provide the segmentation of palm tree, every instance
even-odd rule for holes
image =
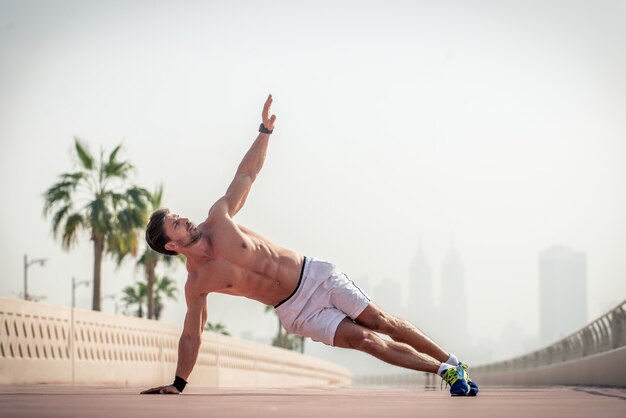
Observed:
[[[127,308],[132,305],[138,305],[138,308],[136,312],[136,316],[142,318],[143,316],[143,306],[145,302],[146,298],[146,284],[139,282],[132,286],[128,286],[122,290],[123,294],[122,301],[125,302],[125,307]]]
[[[167,256],[159,253],[146,246],[146,249],[139,259],[136,264],[137,267],[143,266],[143,268],[147,284],[147,318],[151,319],[155,317],[154,288],[156,275],[155,271],[158,264],[162,262],[171,267],[177,261],[183,261],[184,257],[180,255],[176,256]],[[153,192],[148,195],[149,206],[147,208],[147,214],[161,207],[163,191],[162,184]]]
[[[305,340],[303,336],[288,333],[284,330],[279,318],[278,320],[278,331],[276,337],[272,341],[272,345],[296,351],[304,352],[304,342]],[[265,308],[265,313],[272,311],[275,313],[274,307],[268,304]]]
[[[121,143],[105,158],[103,149],[99,159],[95,159],[84,144],[76,137],[73,145],[77,158],[77,171],[60,174],[58,182],[52,185],[44,194],[44,216],[52,214],[52,229],[55,239],[61,234],[61,244],[66,251],[78,242],[78,232],[82,230],[88,232],[93,243],[94,254],[92,310],[100,310],[101,292],[101,269],[104,252],[114,255],[118,266],[127,254],[135,255],[138,247],[137,228],[145,226],[145,221],[148,192],[143,188],[127,185],[128,178],[135,168],[127,161],[120,161],[117,156],[121,148]]]
[[[278,322],[278,330],[277,334],[272,343],[272,345],[276,346],[283,347],[283,343],[284,339],[283,334],[284,336],[282,325],[280,321],[277,316]],[[266,313],[271,311],[275,312],[273,306],[269,305],[268,304],[265,308],[264,312]]]
[[[207,322],[205,325],[204,330],[215,332],[223,335],[230,336],[230,334],[226,329],[225,325],[221,323],[215,323]]]
[[[178,291],[175,281],[171,279],[166,276],[162,276],[161,278],[157,278],[155,282],[155,294],[154,298],[155,310],[155,319],[159,320],[162,311],[164,306],[163,301],[165,297],[172,300],[177,301],[176,295]]]

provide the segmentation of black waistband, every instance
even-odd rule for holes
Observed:
[[[289,300],[297,291],[299,288],[302,281],[304,269],[307,261],[307,257],[305,256],[303,260],[301,271],[297,286],[289,296],[274,306],[274,308],[277,308],[285,302]]]

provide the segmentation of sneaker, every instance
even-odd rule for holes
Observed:
[[[467,364],[460,362],[459,364],[463,369],[465,372],[465,377],[470,389],[468,393],[468,396],[476,396],[479,391],[478,385],[471,379],[469,374],[468,371],[469,367]]]
[[[466,373],[464,368],[459,365],[455,367],[451,367],[445,370],[441,377],[442,377],[442,387],[444,381],[446,384],[446,388],[449,384],[451,396],[464,396],[468,394],[470,390],[467,382],[465,377]]]

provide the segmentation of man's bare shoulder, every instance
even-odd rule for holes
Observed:
[[[215,202],[211,207],[208,212],[207,217],[203,223],[210,225],[210,224],[230,219],[228,212],[228,208],[227,203],[224,196]]]
[[[185,289],[193,295],[197,295],[215,292],[219,292],[232,286],[233,281],[241,274],[241,268],[225,260],[219,259],[212,259],[188,269],[188,274]]]

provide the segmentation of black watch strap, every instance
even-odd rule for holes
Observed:
[[[259,132],[266,134],[272,134],[273,132],[273,130],[270,130],[266,128],[263,124],[262,122],[259,128]]]
[[[173,386],[181,393],[182,393],[186,385],[187,385],[187,381],[186,381],[182,378],[178,376],[175,376],[175,379],[172,385]]]

